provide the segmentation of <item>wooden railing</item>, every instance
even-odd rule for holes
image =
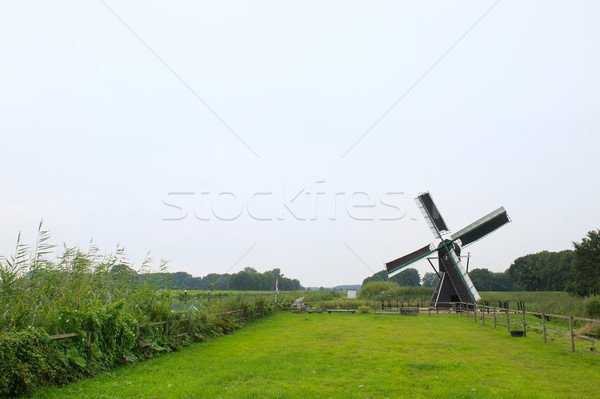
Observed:
[[[504,307],[499,307],[459,302],[447,303],[445,308],[431,307],[428,301],[414,301],[410,302],[398,300],[390,301],[357,301],[352,302],[302,302],[309,307],[302,310],[308,311],[316,309],[321,309],[325,311],[328,309],[355,310],[362,306],[367,306],[377,314],[420,314],[425,312],[429,314],[434,313],[456,313],[469,318],[473,317],[476,322],[481,321],[482,325],[493,322],[493,327],[497,328],[498,324],[505,324],[508,332],[512,334],[519,332],[526,337],[528,328],[542,331],[544,343],[547,342],[548,333],[563,335],[570,338],[571,350],[575,352],[575,338],[595,342],[600,342],[600,338],[576,333],[574,324],[583,322],[600,324],[600,319],[595,319],[580,317],[561,315],[551,313],[526,311],[523,305],[520,310],[515,310]],[[560,330],[556,323],[547,324],[550,318],[568,320],[568,331]],[[533,316],[541,320],[539,324],[527,320],[528,316]],[[280,310],[288,310],[297,308],[284,308]],[[513,329],[517,326],[518,330]]]
[[[478,305],[459,303],[457,307],[461,313],[461,316],[466,313],[468,319],[472,313],[475,322],[481,321],[485,327],[486,320],[493,321],[495,329],[498,323],[505,323],[508,332],[521,331],[524,337],[526,337],[528,328],[542,331],[544,343],[547,343],[547,332],[558,334],[570,337],[571,350],[575,352],[575,338],[586,340],[593,342],[600,342],[600,338],[594,337],[587,335],[576,334],[574,330],[574,322],[600,323],[600,319],[595,319],[580,317],[561,315],[551,313],[526,311],[524,307],[520,310],[514,310],[507,308]],[[548,327],[546,322],[551,318],[555,318],[568,320],[568,331],[559,330],[557,326]],[[541,324],[534,323],[526,320],[528,315],[541,319]],[[511,315],[521,315],[519,319],[511,318]],[[519,330],[511,329],[513,326],[519,326]]]
[[[51,340],[57,340],[77,337],[85,335],[89,346],[91,343],[92,334],[101,334],[103,331],[82,331],[84,332],[72,333],[67,333],[52,335],[50,337]],[[147,323],[138,325],[138,329],[143,329],[163,325],[164,329],[163,334],[168,336],[169,330],[169,323],[173,323],[177,324],[182,322],[191,321],[188,319],[178,319],[180,320],[166,321],[160,321]],[[238,309],[231,311],[218,313],[209,315],[210,316],[222,316],[229,315],[245,311],[242,309]],[[175,338],[183,337],[184,336],[189,335],[189,333],[185,332],[172,336]],[[146,346],[144,340],[140,339],[139,346]],[[255,314],[260,317],[262,313]]]

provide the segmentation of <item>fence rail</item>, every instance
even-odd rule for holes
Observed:
[[[571,350],[575,352],[575,338],[595,342],[600,342],[600,338],[579,334],[574,331],[574,322],[600,323],[600,319],[596,319],[563,315],[541,312],[526,311],[524,306],[520,306],[519,310],[511,309],[507,307],[497,307],[480,304],[475,305],[470,303],[457,302],[447,303],[447,309],[431,307],[428,301],[417,301],[407,302],[399,300],[384,300],[379,301],[329,302],[302,302],[302,308],[295,307],[282,309],[286,310],[297,309],[302,311],[313,312],[317,310],[325,311],[329,309],[354,310],[362,306],[367,306],[377,314],[419,314],[424,312],[430,313],[460,313],[462,317],[465,313],[468,319],[473,315],[476,323],[480,319],[483,325],[492,321],[495,329],[500,322],[506,324],[507,331],[512,334],[519,330],[525,338],[528,328],[542,331],[544,343],[547,343],[547,332],[570,337]],[[551,317],[569,321],[568,331],[560,330],[553,325],[547,327],[546,323]],[[527,320],[527,316],[533,316],[542,320],[540,325]],[[519,319],[515,320],[515,315],[520,315]]]
[[[469,319],[472,314],[475,321],[481,320],[483,326],[487,321],[493,321],[493,327],[497,328],[498,323],[505,323],[508,332],[521,331],[525,338],[528,329],[542,330],[544,343],[547,343],[547,333],[549,332],[570,337],[571,350],[575,351],[575,338],[595,342],[600,342],[600,338],[575,333],[573,325],[574,322],[600,323],[599,319],[570,316],[541,312],[526,311],[524,307],[520,310],[482,305],[475,305],[468,303],[457,302],[448,304],[449,308],[441,311],[445,313],[460,313],[461,317],[465,314]],[[422,301],[407,302],[399,300],[395,301],[366,301],[344,302],[302,302],[305,306],[301,310],[307,311],[318,309],[325,311],[329,309],[354,310],[360,306],[366,306],[378,314],[402,314],[439,313],[440,309],[436,307],[431,307],[428,302]],[[85,335],[89,345],[92,334],[103,333],[100,331],[86,331],[78,333],[66,333],[49,336],[51,340],[66,339]],[[552,318],[564,319],[569,321],[569,330],[565,331],[546,326],[546,321]],[[169,321],[158,321],[138,325],[139,329],[164,325],[164,335],[168,334]],[[244,311],[244,308],[231,311],[212,314],[209,316],[222,316],[235,314]],[[541,325],[529,322],[525,319],[528,314],[541,319]],[[189,335],[188,331],[173,335],[174,339]],[[178,324],[190,319],[181,319],[170,322]],[[520,320],[511,319],[511,315],[521,315]],[[515,326],[519,326],[520,330],[510,330]],[[280,310],[299,309],[285,307]],[[256,316],[263,316],[259,312]]]
[[[99,334],[103,331],[82,331],[84,332],[70,333],[65,333],[53,335],[49,337],[52,340],[57,340],[77,337],[86,335],[87,340],[89,345],[91,342],[91,334]],[[162,325],[164,326],[164,335],[168,334],[169,325],[170,321],[158,321],[137,325],[138,329],[142,329],[150,327],[154,327]],[[236,310],[211,314],[208,316],[220,316],[229,315],[245,311],[242,309],[238,309]],[[189,321],[189,319],[180,319],[171,321],[173,323],[179,323]],[[172,336],[175,338],[179,338],[190,334],[186,332]],[[262,316],[262,313],[257,313],[256,316]],[[144,343],[140,338],[140,346]]]
[[[464,303],[457,303],[462,312],[466,311],[468,317],[472,312],[476,323],[479,318],[484,326],[487,320],[494,320],[494,328],[496,328],[498,322],[505,323],[509,332],[522,331],[524,338],[527,333],[527,328],[534,329],[542,331],[544,343],[547,343],[547,333],[550,332],[556,334],[568,336],[570,338],[571,350],[575,352],[575,338],[595,342],[600,342],[600,338],[592,337],[588,335],[576,334],[574,330],[574,322],[600,323],[600,319],[594,319],[581,317],[561,315],[550,313],[526,311],[523,305],[520,310],[484,305],[476,305]],[[569,321],[568,331],[560,330],[556,328],[549,327],[545,324],[552,318],[557,318]],[[526,320],[528,315],[541,319],[541,325]],[[521,314],[521,320],[517,321],[510,318],[510,315]],[[511,330],[511,326],[520,326],[520,330]]]

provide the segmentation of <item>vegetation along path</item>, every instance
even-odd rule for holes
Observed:
[[[564,345],[553,343],[544,344],[537,338],[512,338],[502,329],[496,330],[479,325],[453,314],[409,316],[362,314],[310,314],[278,313],[268,318],[257,321],[230,335],[193,345],[179,352],[166,355],[130,366],[61,388],[45,388],[33,393],[33,397],[48,398],[60,397],[121,398],[135,397],[156,398],[325,398],[392,398],[405,397],[482,398],[597,397],[600,390],[600,356],[594,352],[569,352]]]

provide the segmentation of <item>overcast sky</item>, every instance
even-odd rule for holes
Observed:
[[[428,2],[370,1],[266,1],[170,2],[105,0],[36,2],[0,1],[0,169],[0,254],[11,255],[18,232],[32,243],[41,218],[57,244],[87,247],[90,240],[110,252],[121,242],[137,267],[149,249],[155,257],[169,259],[171,271],[186,271],[196,276],[237,271],[248,265],[262,271],[277,267],[306,286],[357,284],[389,262],[434,240],[413,199],[419,192],[430,191],[452,232],[504,205],[513,222],[469,247],[472,266],[503,272],[517,257],[540,251],[569,249],[589,231],[600,227],[600,189],[598,183],[598,150],[600,143],[600,59],[598,46],[600,3],[593,1],[432,1]],[[426,260],[416,264],[421,274],[431,270]]]

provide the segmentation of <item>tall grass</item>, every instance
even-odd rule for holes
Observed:
[[[593,317],[586,313],[584,305],[585,298],[574,296],[565,292],[535,291],[522,291],[520,292],[480,292],[483,301],[488,301],[491,306],[498,306],[499,301],[503,302],[508,301],[511,308],[517,308],[517,302],[524,302],[526,310],[533,311],[583,317]]]
[[[14,255],[0,258],[0,331],[20,330],[28,327],[43,328],[50,333],[68,332],[72,320],[66,321],[61,317],[67,313],[89,314],[118,302],[123,302],[125,311],[141,322],[164,317],[170,312],[172,299],[166,290],[159,290],[152,280],[136,280],[133,265],[129,263],[122,247],[117,248],[115,254],[101,254],[97,246],[90,243],[89,249],[85,252],[77,248],[64,247],[55,254],[56,247],[50,244],[50,234],[40,224],[35,245],[22,244],[19,234]],[[163,261],[155,266],[151,257],[147,256],[141,265],[139,272],[149,271],[155,268],[164,269],[167,263]]]
[[[365,284],[362,288],[359,294],[359,299],[382,300],[395,300],[412,302],[421,301],[429,301],[432,295],[434,290],[433,288],[417,286],[401,286],[397,283],[392,281],[376,281]]]

